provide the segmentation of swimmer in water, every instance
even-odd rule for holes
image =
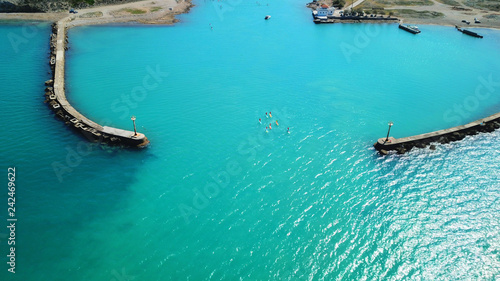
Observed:
[[[265,132],[268,133],[268,129],[267,131],[268,127],[266,125],[266,129]]]
[[[270,118],[269,117],[267,113],[266,111],[265,115],[266,113],[266,118]]]
[[[289,128],[288,126],[287,131],[288,135],[290,133]]]
[[[277,119],[276,121],[276,125],[279,126],[278,121]]]
[[[272,129],[271,124],[270,122],[269,127],[270,131]]]
[[[259,122],[261,125],[261,118],[259,118]]]
[[[271,112],[269,112],[269,115],[272,119],[272,115]]]

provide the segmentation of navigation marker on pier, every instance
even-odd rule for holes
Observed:
[[[386,136],[385,142],[389,141],[389,137],[391,126],[392,128],[393,123],[394,122],[390,121],[388,123],[389,128],[388,129],[387,138]]]
[[[131,119],[133,121],[134,131],[134,136],[137,136],[136,128],[136,124],[135,123],[136,117],[134,116],[132,116]]]

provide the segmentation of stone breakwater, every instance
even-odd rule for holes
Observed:
[[[414,136],[396,139],[392,137],[387,138],[380,138],[374,145],[375,149],[379,151],[382,155],[387,155],[389,151],[397,151],[398,154],[403,154],[414,147],[421,148],[430,147],[430,149],[435,149],[435,144],[445,144],[450,142],[462,140],[464,138],[468,135],[475,135],[479,133],[488,133],[500,128],[500,113],[495,114],[475,121],[467,124],[458,126],[451,128],[437,131]]]
[[[134,132],[106,126],[102,126],[92,121],[84,116],[72,107],[67,100],[65,94],[64,82],[65,74],[65,50],[67,50],[68,39],[66,33],[66,18],[52,25],[52,32],[50,38],[50,66],[52,75],[52,79],[45,82],[46,87],[45,92],[46,101],[51,109],[55,112],[56,116],[63,120],[65,123],[80,133],[90,141],[132,147],[143,147],[149,144],[149,141],[144,134]]]

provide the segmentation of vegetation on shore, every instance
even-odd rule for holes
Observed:
[[[466,0],[462,2],[464,3],[464,5],[474,8],[487,10],[494,11],[500,11],[500,2],[497,0]]]
[[[486,15],[483,17],[490,19],[499,19],[500,21],[500,14],[489,14],[491,15]]]
[[[418,11],[410,9],[391,9],[390,11],[396,16],[400,17],[415,18],[422,19],[441,18],[445,16],[444,14],[440,12],[430,11]]]
[[[98,18],[103,16],[103,13],[99,11],[95,12],[91,12],[83,14],[78,17],[82,18]]]
[[[405,0],[366,0],[361,4],[357,7],[374,8],[383,8],[393,6],[428,6],[435,5],[433,4],[435,3],[430,0],[413,0],[409,1]]]
[[[434,0],[440,3],[452,6],[459,6],[462,5],[458,2],[454,0]]]
[[[129,13],[134,15],[145,14],[147,11],[141,9],[137,9],[127,8],[123,10]]]
[[[413,0],[409,1],[405,0],[372,0],[382,4],[390,6],[392,5],[399,6],[430,6],[435,4],[432,1],[428,0]]]
[[[346,4],[346,0],[333,0],[330,6],[331,6],[339,8],[343,8]]]
[[[152,7],[150,10],[150,12],[156,12],[162,10],[162,7]]]
[[[120,4],[141,1],[139,0],[0,0],[0,12],[52,12],[66,10],[70,8],[80,9],[90,7],[92,6]]]
[[[86,3],[90,5],[94,5],[95,3],[95,1],[93,0],[71,0],[70,3],[71,5],[75,6],[83,2],[84,3]]]

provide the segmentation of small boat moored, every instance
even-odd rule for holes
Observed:
[[[266,15],[265,18],[265,20],[267,20],[271,18],[271,16],[270,15]]]
[[[421,32],[418,28],[419,27],[415,26],[399,24],[399,28],[414,34],[417,34]]]

